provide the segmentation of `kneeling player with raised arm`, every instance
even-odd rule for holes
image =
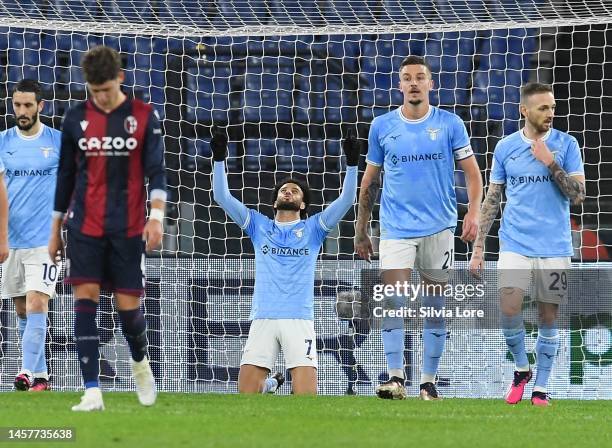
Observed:
[[[479,230],[470,264],[470,271],[477,276],[482,268],[485,238],[497,214],[504,188],[507,200],[499,233],[500,249],[498,267],[503,332],[508,348],[513,355],[516,366],[513,380],[505,397],[507,404],[515,404],[521,401],[525,386],[533,378],[525,347],[525,331],[522,314],[522,302],[533,272],[535,287],[535,298],[538,302],[539,327],[536,345],[537,374],[531,400],[535,406],[548,406],[549,400],[546,387],[559,344],[559,336],[556,324],[559,304],[566,300],[567,288],[566,278],[573,252],[570,225],[570,203],[581,204],[585,197],[584,170],[578,143],[574,137],[552,128],[555,106],[555,100],[551,86],[531,82],[521,88],[520,110],[525,119],[524,128],[502,139],[496,146],[488,191],[482,206]]]
[[[278,184],[274,190],[273,201],[275,216],[273,220],[248,207],[230,195],[224,164],[227,151],[227,136],[217,131],[211,141],[214,162],[213,179],[213,192],[215,200],[252,240],[255,250],[256,271],[254,296],[250,318],[252,322],[247,342],[242,356],[238,388],[241,393],[263,393],[276,391],[284,381],[281,373],[266,379],[273,368],[280,349],[282,348],[287,366],[291,373],[293,394],[317,394],[317,357],[313,310],[315,265],[322,244],[330,230],[335,227],[353,204],[357,187],[357,168],[360,152],[360,146],[356,138],[350,136],[344,141],[343,148],[347,158],[347,170],[340,196],[322,212],[307,218],[307,208],[309,204],[309,190],[307,185],[295,179],[288,178]]]

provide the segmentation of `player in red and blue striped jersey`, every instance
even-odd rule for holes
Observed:
[[[158,246],[161,241],[166,193],[166,181],[162,133],[157,115],[152,106],[136,99],[130,99],[120,90],[124,75],[118,53],[108,47],[100,46],[92,49],[83,56],[82,66],[91,98],[71,108],[64,117],[60,160],[55,198],[55,209],[48,251],[54,260],[62,253],[61,226],[63,220],[67,229],[66,266],[66,281],[72,284],[75,298],[75,339],[86,391],[80,403],[71,409],[75,411],[104,410],[98,379],[99,341],[95,319],[101,286],[113,291],[124,334],[132,355],[132,368],[139,400],[144,405],[153,405],[156,398],[155,382],[147,357],[146,323],[140,307],[140,297],[144,290],[144,252]],[[148,182],[151,213],[146,220],[146,182]]]

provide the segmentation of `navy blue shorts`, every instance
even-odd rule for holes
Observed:
[[[90,283],[97,283],[104,289],[115,292],[137,296],[141,296],[145,287],[145,243],[140,236],[127,238],[118,236],[92,237],[84,235],[77,231],[68,228],[67,235],[65,283],[76,285]]]

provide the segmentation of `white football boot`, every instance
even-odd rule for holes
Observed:
[[[98,387],[92,387],[86,389],[83,395],[79,404],[72,406],[72,411],[88,412],[93,411],[102,411],[105,409],[102,397],[101,389]]]
[[[135,381],[137,395],[140,403],[144,406],[151,406],[155,403],[157,395],[157,391],[154,377],[147,357],[145,356],[142,361],[137,362],[132,359],[131,362],[132,373]]]

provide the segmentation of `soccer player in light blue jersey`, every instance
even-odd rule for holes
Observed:
[[[454,173],[456,164],[464,171],[468,188],[469,208],[464,218],[461,239],[472,242],[476,236],[482,192],[482,179],[464,123],[457,115],[430,105],[429,94],[434,87],[430,67],[422,57],[410,56],[402,61],[399,72],[399,87],[405,99],[402,106],[374,119],[370,127],[367,166],[361,184],[354,250],[367,261],[374,251],[366,228],[380,188],[380,171],[385,170],[380,212],[380,266],[384,285],[410,283],[412,268],[418,268],[424,288],[421,306],[440,311],[445,304],[441,292],[448,279],[448,270],[452,267],[454,250],[454,231],[457,224],[457,209],[454,185]],[[405,398],[404,351],[404,318],[385,316],[382,323],[382,337],[390,379],[378,386],[376,392],[381,399]],[[443,352],[446,337],[445,320],[432,312],[423,322],[423,362],[420,384],[420,397],[425,400],[440,399],[435,383],[440,358]],[[386,308],[401,309],[407,298],[399,294],[385,299]]]
[[[502,328],[508,348],[513,355],[515,363],[514,377],[505,398],[507,403],[515,404],[521,401],[525,387],[532,377],[532,373],[525,348],[525,331],[521,311],[523,298],[533,276],[539,315],[539,327],[536,345],[536,378],[531,400],[532,404],[538,406],[549,406],[547,384],[559,344],[559,336],[556,324],[559,305],[567,299],[567,273],[573,252],[570,224],[570,202],[577,205],[583,203],[585,196],[585,178],[579,145],[575,138],[552,127],[555,108],[555,101],[552,88],[547,84],[529,83],[522,87],[520,110],[525,119],[524,128],[502,139],[495,149],[489,188],[482,206],[479,230],[470,264],[470,271],[478,277],[483,264],[485,238],[497,214],[504,188],[507,200],[499,233],[500,251],[498,264]]]
[[[5,174],[5,167],[0,156],[0,263],[3,263],[7,259],[9,254],[8,231],[8,196],[4,178]]]
[[[278,373],[271,378],[266,379],[274,367],[278,353],[282,349],[287,367],[291,373],[293,394],[317,394],[317,357],[313,310],[315,266],[321,246],[330,230],[335,227],[353,204],[357,187],[357,166],[360,153],[358,140],[350,135],[344,142],[343,148],[347,159],[347,170],[340,196],[320,213],[307,217],[307,208],[310,202],[308,185],[298,180],[289,178],[277,184],[273,196],[274,220],[246,206],[230,195],[224,165],[227,149],[227,136],[216,130],[211,143],[214,161],[213,178],[213,192],[215,200],[252,240],[255,251],[255,288],[250,318],[252,322],[241,361],[238,389],[242,393],[263,393],[276,391],[285,379]]]
[[[10,252],[2,268],[2,295],[14,299],[22,348],[22,367],[13,384],[17,390],[43,391],[50,389],[45,353],[45,342],[49,299],[53,296],[60,269],[50,259],[47,251],[57,171],[59,160],[60,132],[41,123],[39,119],[44,103],[41,98],[41,87],[36,81],[25,79],[17,84],[11,96],[17,126],[0,133],[0,157],[4,163],[9,205],[8,231]]]

